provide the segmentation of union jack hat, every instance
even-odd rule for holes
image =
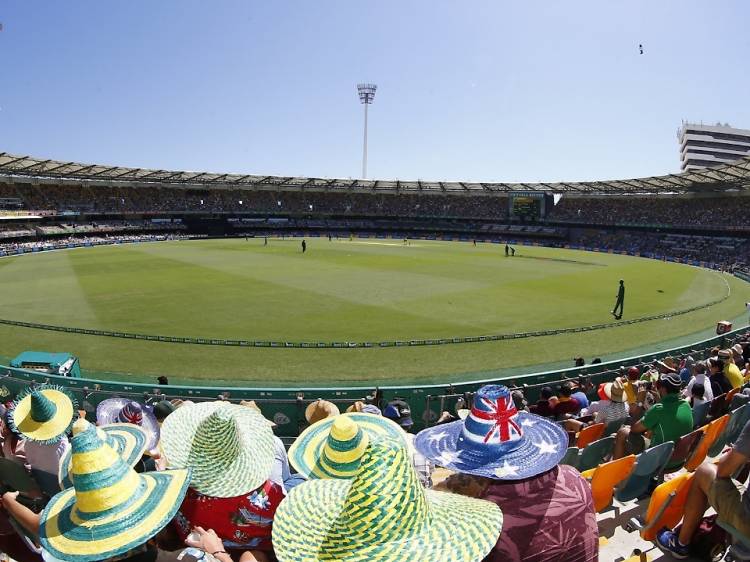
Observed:
[[[566,452],[568,444],[568,434],[557,424],[539,416],[516,409],[509,389],[504,386],[490,385],[481,388],[475,395],[472,407],[466,419],[426,429],[417,434],[414,443],[417,450],[436,464],[457,472],[477,475],[498,480],[520,480],[546,472],[558,464]]]
[[[158,422],[155,416],[150,409],[136,402],[125,398],[116,397],[104,400],[97,405],[96,415],[97,425],[101,426],[116,423],[129,423],[141,427],[147,435],[146,450],[149,451],[156,449],[160,438],[160,430]]]

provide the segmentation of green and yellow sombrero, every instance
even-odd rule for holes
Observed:
[[[13,430],[18,433],[25,439],[41,443],[50,444],[59,441],[71,428],[77,406],[75,400],[62,388],[50,385],[42,385],[35,388],[30,388],[19,394],[15,401],[9,418]]]
[[[363,454],[372,438],[385,437],[405,443],[403,430],[394,422],[386,418],[369,413],[351,412],[324,419],[315,423],[303,431],[290,448],[288,454],[290,462],[298,472],[308,478],[352,478],[358,469]]]
[[[496,544],[502,525],[502,513],[498,506],[490,502],[423,488],[410,461],[410,455],[404,444],[388,439],[371,440],[362,458],[359,470],[352,480],[328,479],[310,480],[292,489],[276,511],[272,533],[275,554],[280,562],[331,560],[354,562],[378,560],[400,562],[434,561],[472,562],[481,560]]]
[[[184,404],[165,419],[161,428],[161,444],[168,466],[176,468],[192,468],[191,487],[205,495],[215,497],[233,497],[248,493],[260,486],[269,478],[275,455],[273,433],[266,419],[258,412],[250,408],[222,401]]]
[[[56,558],[74,562],[91,562],[108,559],[129,551],[145,543],[165,526],[175,515],[186,493],[190,474],[190,470],[172,470],[138,474],[101,438],[95,427],[84,420],[79,420],[73,425],[72,452],[72,478],[74,487],[59,493],[52,498],[41,514],[39,536],[41,546]]]
[[[133,467],[139,462],[146,450],[148,436],[142,428],[134,424],[124,423],[114,423],[95,428],[100,438],[117,452],[127,465]],[[66,489],[74,485],[73,484],[70,474],[72,467],[72,450],[68,449],[61,460],[58,476],[61,489]]]

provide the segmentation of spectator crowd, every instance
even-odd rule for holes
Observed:
[[[743,340],[726,349],[712,348],[706,358],[680,357],[622,369],[597,387],[585,379],[565,380],[556,388],[544,387],[531,405],[522,390],[493,385],[481,387],[453,412],[444,412],[437,424],[414,434],[411,408],[407,400],[395,399],[382,406],[372,400],[352,403],[344,413],[332,402],[318,399],[305,407],[306,427],[287,450],[256,402],[165,400],[146,404],[122,397],[106,398],[88,415],[64,387],[34,385],[0,408],[1,453],[0,466],[0,545],[22,560],[114,561],[119,560],[292,561],[321,560],[572,561],[598,561],[599,531],[593,481],[569,460],[570,446],[597,425],[614,445],[601,453],[601,464],[679,444],[700,425],[717,397],[750,402],[750,344]],[[689,555],[692,538],[710,506],[740,533],[750,534],[750,508],[733,479],[750,459],[750,422],[746,423],[724,455],[699,465],[691,480],[681,527],[661,531],[655,542],[678,559]],[[674,454],[654,476],[653,486],[674,460]]]

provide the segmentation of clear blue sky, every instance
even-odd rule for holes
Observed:
[[[379,84],[375,103],[370,109],[369,176],[378,178],[543,181],[636,177],[678,171],[676,132],[682,119],[750,128],[750,2],[743,0],[507,1],[379,0],[366,3],[355,0],[262,1],[130,0],[126,2],[5,0],[0,5],[0,61],[0,151],[66,160],[173,169],[337,177],[360,175],[363,114],[354,85],[361,80]]]

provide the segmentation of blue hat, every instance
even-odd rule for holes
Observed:
[[[481,388],[474,396],[474,403],[466,419],[425,429],[416,435],[414,445],[419,452],[439,465],[457,472],[477,475],[498,480],[518,480],[528,478],[550,470],[563,458],[568,446],[568,436],[561,426],[536,415],[517,411],[510,392],[506,386],[489,385]]]

